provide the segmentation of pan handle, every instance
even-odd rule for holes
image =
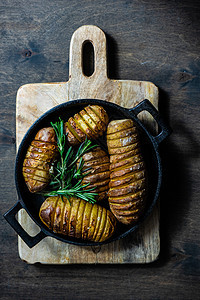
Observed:
[[[9,211],[4,214],[4,217],[7,221],[13,228],[22,239],[28,246],[30,248],[34,247],[37,244],[44,238],[46,237],[46,234],[41,230],[37,235],[33,237],[31,236],[25,231],[17,220],[15,216],[18,212],[19,210],[23,208],[20,202],[17,202]]]
[[[171,134],[172,130],[165,122],[160,115],[158,111],[147,98],[133,108],[128,110],[132,113],[133,113],[135,117],[141,112],[145,110],[149,112],[156,121],[160,128],[161,128],[161,132],[156,136],[154,136],[149,133],[154,141],[155,141],[158,146],[165,138]]]

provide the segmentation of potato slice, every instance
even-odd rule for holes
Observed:
[[[112,200],[110,201],[110,205],[112,205],[113,209],[120,210],[120,209],[127,210],[131,210],[129,211],[138,209],[143,206],[144,206],[145,201],[144,198],[140,198],[136,201],[132,201],[124,203],[116,203],[112,202]]]
[[[93,168],[95,166],[99,166],[100,164],[109,163],[109,157],[107,156],[108,157],[103,157],[98,159],[84,162],[84,168],[89,168],[89,167]]]
[[[67,121],[64,125],[64,130],[68,141],[70,145],[75,146],[79,144],[80,144],[81,140],[80,139],[73,129]]]
[[[107,134],[107,139],[109,140],[113,140],[121,138],[127,137],[131,135],[136,133],[137,132],[137,128],[136,127],[133,127],[120,131],[110,134]]]
[[[55,154],[55,149],[54,151],[52,150],[46,149],[48,148],[43,148],[37,147],[30,145],[28,149],[28,151],[36,153],[40,153],[44,155],[48,155],[49,157],[53,157]]]
[[[109,119],[107,114],[103,107],[96,105],[91,105],[90,107],[94,113],[98,116],[102,123],[102,127],[103,127],[105,131],[109,120]]]
[[[110,181],[109,186],[110,188],[114,188],[115,187],[120,186],[131,183],[140,179],[144,178],[145,176],[145,170],[143,170],[138,172],[132,173],[128,173],[130,174],[120,177],[114,178]]]
[[[40,180],[36,180],[29,177],[30,178],[24,177],[25,181],[26,184],[30,192],[33,193],[38,192],[46,188],[47,187],[48,183],[39,181]]]
[[[23,167],[23,172],[27,174],[32,176],[36,176],[40,178],[46,182],[50,181],[49,180],[50,175],[49,174],[48,170],[39,169],[37,168],[27,167]]]
[[[85,135],[88,136],[89,139],[94,139],[95,137],[94,133],[92,131],[85,121],[82,118],[80,114],[75,114],[74,116],[74,120],[78,125],[82,131],[82,133],[83,131]]]
[[[110,140],[107,139],[107,142],[108,150],[111,148],[115,148],[128,146],[133,144],[137,142],[138,142],[138,134],[136,133],[137,134],[133,134],[129,136],[122,138]]]
[[[127,184],[117,188],[113,188],[109,189],[108,194],[109,197],[113,197],[120,196],[128,194],[132,192],[136,192],[144,188],[146,183],[145,179],[141,179],[139,180],[138,180],[129,184]]]
[[[123,216],[118,214],[118,212],[111,207],[111,212],[114,214],[118,221],[126,225],[130,225],[136,223],[138,220],[140,216],[140,215],[137,214],[129,216]]]
[[[97,220],[94,232],[92,239],[94,241],[95,241],[97,234],[99,230],[100,225],[103,211],[103,206],[102,208],[99,204],[98,206],[97,213]]]
[[[107,211],[104,207],[103,209],[101,219],[101,220],[98,232],[97,233],[95,240],[95,242],[98,242],[101,238],[106,224],[107,212]]]
[[[95,185],[93,185],[94,189],[93,192],[98,193],[98,194],[102,192],[108,192],[109,188],[109,185],[107,184],[105,185],[103,184],[96,187]],[[97,200],[99,200],[99,197],[97,197]]]
[[[47,162],[45,162],[38,160],[27,158],[26,157],[23,163],[23,166],[26,167],[36,168],[39,169],[49,171],[50,164]]]
[[[90,161],[102,158],[102,157],[106,157],[108,156],[104,150],[103,150],[99,147],[95,148],[94,150],[84,154],[82,157],[83,157],[84,161]]]
[[[117,148],[109,148],[109,154],[112,155],[121,154],[126,153],[135,149],[139,147],[141,145],[139,144],[141,143],[138,142],[134,143],[130,145],[122,147],[119,146],[119,144]]]
[[[86,201],[80,201],[80,203],[77,216],[76,226],[75,237],[77,238],[81,238],[82,234],[82,226],[84,213],[86,205]]]
[[[51,143],[56,144],[56,137],[54,129],[51,127],[45,127],[47,128],[42,128],[42,129],[38,131],[34,139],[35,140]]]
[[[123,209],[119,210],[115,210],[119,216],[123,216],[130,217],[137,216],[139,218],[144,211],[145,207],[146,206],[142,205],[141,206],[135,209],[127,209],[129,210]]]
[[[83,166],[83,173],[82,171],[83,175],[85,173],[91,172],[89,173],[90,175],[103,172],[109,170],[110,163],[109,165],[109,163],[105,163],[103,164],[94,166],[89,170],[88,171],[86,167],[84,168]]]
[[[76,230],[77,216],[80,203],[80,199],[73,198],[73,205],[72,205],[70,217],[68,223],[69,221],[69,225],[68,236],[73,237],[75,237]]]
[[[121,154],[111,155],[110,158],[110,163],[112,164],[120,161],[121,160],[122,160],[126,158],[131,157],[141,152],[140,148],[137,148],[131,151],[126,152]]]
[[[104,122],[102,127],[102,122],[100,118],[98,116],[90,107],[91,106],[87,106],[87,108],[86,106],[84,110],[86,111],[86,112],[92,119],[96,125],[98,129],[100,135],[102,135],[104,130],[105,130],[105,127]]]
[[[112,172],[113,170],[117,171],[118,169],[122,167],[126,167],[128,165],[133,165],[143,160],[143,158],[141,154],[139,153],[134,156],[126,158],[117,162],[118,163],[114,163],[110,164],[110,171]]]
[[[58,197],[58,199],[56,205],[54,209],[55,210],[53,224],[53,231],[57,233],[61,233],[62,231],[62,222],[64,205],[65,205],[64,202],[61,197]]]
[[[102,186],[107,186],[108,185],[110,180],[108,179],[105,180],[101,182],[97,182],[94,184],[89,185],[90,188]]]
[[[143,170],[144,170],[145,166],[144,162],[143,161],[126,167],[123,167],[119,168],[116,172],[115,170],[110,173],[110,178],[112,179],[118,177],[123,176],[129,173],[136,172]]]
[[[91,184],[93,183],[105,181],[106,179],[110,178],[110,171],[106,171],[104,172],[103,172],[91,175],[89,173],[89,175],[84,177],[82,181],[83,184],[91,183]]]
[[[97,222],[98,208],[98,207],[95,203],[92,207],[92,209],[89,223],[87,240],[92,240],[92,236],[93,237]]]
[[[44,201],[40,208],[39,215],[39,216],[44,224],[50,229],[52,229],[53,228],[54,220],[55,209],[57,205],[58,197],[56,196],[57,197],[52,197],[48,198],[48,201]]]
[[[42,183],[47,183],[49,182],[48,178],[41,177],[34,174],[35,173],[30,173],[24,172],[23,173],[25,180],[30,180],[28,179],[33,180],[34,180],[38,181]]]
[[[46,149],[49,150],[53,151],[57,150],[57,144],[47,142],[37,141],[39,140],[34,140],[31,142],[31,146],[38,148]]]
[[[102,242],[108,239],[109,237],[109,236],[113,235],[116,225],[116,220],[113,215],[110,211],[107,211],[106,224],[103,232],[99,240],[99,242]]]
[[[99,135],[99,130],[96,124],[92,119],[85,111],[86,110],[81,110],[83,111],[80,111],[79,115],[81,116],[85,123],[86,123],[93,133],[95,137]]]
[[[33,152],[27,151],[26,158],[28,158],[37,160],[45,162],[49,162],[49,163],[51,162],[53,157],[51,156],[46,155],[42,153]]]
[[[72,132],[79,141],[79,142],[83,142],[86,138],[86,135],[80,127],[75,121],[74,118],[70,117],[67,123],[68,123],[70,127],[69,127]]]
[[[90,218],[90,217],[92,209],[92,205],[88,202],[87,201],[83,217],[82,230],[82,239],[85,240],[87,239],[88,232],[89,228],[88,229]]]
[[[63,220],[62,233],[68,235],[69,227],[69,223],[71,212],[71,210],[73,206],[73,198],[69,201],[64,197],[63,196],[63,200],[65,203],[63,211]],[[45,200],[46,201],[50,201],[48,200],[52,197],[50,197]]]
[[[116,120],[112,121],[108,124],[107,131],[107,135],[109,135],[117,132],[124,131],[130,128],[133,128],[134,124],[132,120],[130,119],[124,119],[120,120]]]
[[[137,217],[139,213],[139,209],[132,209],[134,210],[127,209],[127,210],[123,208],[115,210],[117,209],[115,207],[114,209],[111,203],[111,205],[112,209],[116,211],[114,212],[116,212],[118,216],[133,216],[137,215]]]
[[[140,198],[145,199],[146,191],[146,189],[143,189],[137,192],[133,192],[129,194],[121,196],[113,197],[109,197],[109,202],[114,203],[124,204],[126,203],[133,202],[137,203],[136,202],[141,200],[142,199]]]

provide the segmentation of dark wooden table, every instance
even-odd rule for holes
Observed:
[[[199,120],[200,94],[200,1],[159,0],[145,1],[141,0],[81,1],[76,0],[42,1],[34,1],[2,0],[0,4],[0,59],[1,63],[0,74],[0,154],[1,170],[0,177],[1,197],[0,206],[1,210],[0,221],[1,225],[0,246],[0,298],[7,299],[196,299],[200,297],[200,227],[199,182],[199,142],[200,124]],[[108,41],[109,69],[109,77],[116,79],[150,80],[160,88],[160,112],[173,129],[173,134],[161,146],[164,175],[161,196],[161,252],[158,261],[148,265],[74,265],[62,266],[40,265],[29,265],[19,259],[17,245],[17,235],[1,216],[17,201],[14,178],[15,150],[15,116],[16,92],[22,84],[38,82],[56,82],[68,80],[68,66],[69,44],[73,32],[80,26],[87,24],[98,25],[106,33]]]

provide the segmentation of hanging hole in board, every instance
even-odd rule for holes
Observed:
[[[92,75],[94,72],[94,49],[93,45],[91,41],[88,40],[84,42],[82,48],[82,66],[83,74],[88,77],[92,76]]]

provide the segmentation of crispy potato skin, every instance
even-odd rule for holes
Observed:
[[[63,200],[59,197],[48,197],[43,203],[40,209],[39,216],[41,220],[48,228],[54,232],[76,238],[81,238],[85,240],[97,242],[102,242],[110,238],[114,234],[116,226],[116,220],[114,216],[111,212],[100,206],[96,204],[92,204],[88,202],[81,199],[75,198],[71,198],[70,202],[63,196]]]
[[[110,176],[110,172],[109,165],[110,167],[109,158],[106,152],[101,149],[101,148],[98,147],[87,153],[82,156],[83,160],[83,175],[85,175],[82,181],[82,184],[86,184],[90,183],[87,187],[87,189],[92,188],[94,188],[93,192],[97,193],[98,195],[96,197],[96,201],[100,201],[106,198],[107,198],[107,194],[109,189]],[[78,166],[80,161],[77,162],[77,168]]]
[[[79,145],[82,142],[88,137],[88,139],[96,139],[102,135],[106,129],[108,122],[108,116],[106,112],[103,108],[103,107],[96,105],[89,105],[82,110],[78,113],[77,113],[72,117],[70,117],[68,121],[64,124],[65,132],[67,136],[68,143],[73,146]]]
[[[108,199],[111,211],[120,222],[127,225],[134,224],[139,218],[143,212],[145,207],[146,201],[147,179],[145,163],[141,151],[139,138],[136,126],[131,119],[125,119],[123,120],[116,120],[109,123],[107,130],[107,144],[110,157],[110,179],[108,195]]]
[[[28,188],[31,193],[39,192],[45,188],[48,184],[50,180],[49,168],[52,162],[56,157],[58,152],[57,148],[56,135],[54,130],[51,126],[47,128],[43,128],[39,130],[31,144],[28,149],[25,159],[23,163],[23,175]]]

